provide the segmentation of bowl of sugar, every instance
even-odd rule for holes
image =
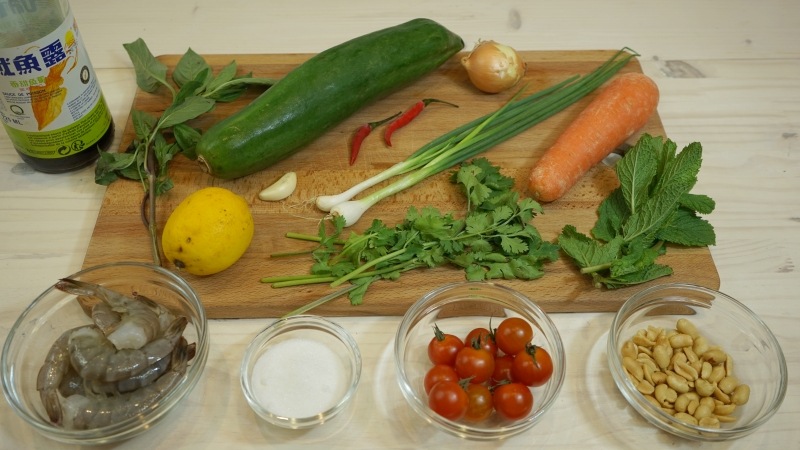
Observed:
[[[355,395],[359,383],[361,371],[361,355],[357,344],[351,335],[341,326],[330,320],[315,315],[298,315],[276,320],[257,335],[246,349],[241,366],[241,385],[246,400],[255,413],[267,422],[280,427],[294,429],[308,428],[327,422],[346,409]]]

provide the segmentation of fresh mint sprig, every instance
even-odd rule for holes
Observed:
[[[580,268],[582,273],[590,275],[596,287],[604,286],[611,289],[642,283],[673,273],[670,267],[656,263],[657,258],[667,251],[666,242],[683,246],[706,246],[715,244],[715,234],[712,224],[699,216],[709,214],[715,209],[715,202],[708,196],[689,193],[696,183],[702,160],[702,146],[694,142],[678,153],[675,142],[644,134],[635,145],[615,166],[620,185],[598,207],[598,219],[591,231],[592,238],[581,233],[572,225],[565,226],[557,241],[561,248]]]
[[[173,188],[173,183],[168,173],[169,162],[180,152],[192,159],[196,158],[195,147],[201,133],[186,123],[212,110],[216,103],[233,101],[241,96],[249,85],[271,86],[277,80],[266,78],[254,78],[251,73],[238,76],[236,61],[231,62],[214,75],[211,67],[202,57],[190,49],[181,57],[172,73],[172,84],[168,78],[168,67],[153,56],[145,42],[141,39],[123,45],[133,63],[138,88],[149,93],[154,93],[165,87],[173,100],[159,117],[140,110],[132,110],[131,118],[136,138],[125,152],[101,152],[95,170],[95,180],[97,184],[108,185],[121,178],[141,181],[146,201],[142,202],[142,215],[148,227],[152,242],[154,263],[160,264],[160,257],[155,226],[155,197]],[[149,202],[149,210],[145,213],[145,207]]]

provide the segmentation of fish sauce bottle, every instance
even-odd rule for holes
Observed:
[[[68,0],[0,0],[0,119],[14,147],[22,159],[35,170],[47,173],[63,173],[88,166],[111,146],[114,136],[114,123],[85,48]]]

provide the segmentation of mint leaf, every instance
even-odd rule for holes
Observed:
[[[603,243],[593,239],[577,231],[576,227],[566,224],[558,238],[558,243],[562,250],[568,255],[582,268],[593,268],[599,266],[609,265],[613,261],[619,256],[623,242],[619,236],[607,243]]]
[[[645,134],[622,159],[617,162],[615,168],[620,184],[621,191],[629,210],[634,213],[648,200],[649,196],[648,188],[656,175],[658,166],[657,159],[654,157],[661,147],[661,140]]]
[[[643,283],[662,277],[671,275],[673,271],[670,267],[658,264],[653,264],[644,269],[620,277],[608,279],[595,274],[594,279],[599,283],[601,283],[610,289],[614,289],[626,287]]]
[[[657,239],[684,246],[706,246],[715,245],[715,231],[709,222],[699,217],[691,211],[680,207],[674,214],[670,221],[658,231]]]
[[[595,225],[591,231],[592,236],[597,239],[608,242],[618,235],[622,234],[622,224],[626,221],[630,214],[629,210],[623,195],[622,190],[618,188],[613,191],[607,198],[602,201],[598,209],[598,218]]]
[[[715,201],[706,195],[687,193],[682,195],[679,201],[681,207],[694,211],[701,214],[711,214],[715,208]]]

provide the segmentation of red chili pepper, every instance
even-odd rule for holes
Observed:
[[[402,112],[399,112],[385,119],[379,121],[367,123],[357,129],[352,141],[349,163],[351,166],[355,163],[363,141],[375,128],[399,116]]]
[[[386,144],[390,147],[392,146],[391,141],[391,137],[394,132],[410,123],[415,118],[431,103],[437,102],[438,103],[443,103],[451,106],[458,107],[458,106],[452,103],[432,98],[427,98],[417,102],[386,128],[384,139]]]

